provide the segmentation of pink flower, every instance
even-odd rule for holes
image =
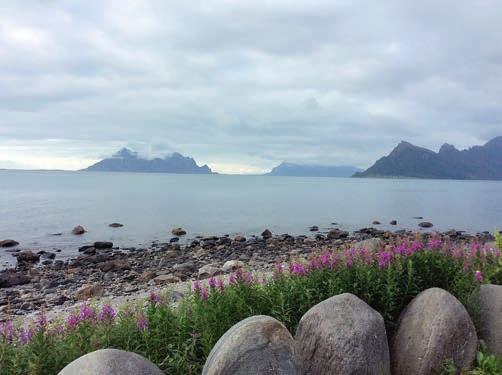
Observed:
[[[198,278],[193,284],[192,288],[192,292],[197,293],[199,292],[202,286],[200,281]]]
[[[215,276],[211,276],[208,281],[208,284],[211,289],[215,289],[216,287],[216,279],[213,277]]]
[[[438,238],[431,238],[428,243],[428,247],[432,250],[436,250],[441,249],[441,248],[443,244],[442,240]]]
[[[204,288],[201,288],[200,292],[200,296],[201,300],[206,301],[208,298],[208,292],[206,287],[202,287]]]
[[[219,276],[216,282],[216,287],[222,292],[224,291],[225,287],[224,282],[221,276]]]
[[[102,306],[102,310],[100,316],[100,321],[105,322],[103,321],[107,321],[112,322],[116,315],[116,313],[112,306],[107,304],[105,304]]]
[[[481,283],[483,282],[483,275],[481,271],[477,270],[476,272],[475,270],[475,277],[478,282]]]
[[[322,266],[327,267],[331,266],[331,256],[329,252],[325,250],[321,256],[321,262]]]
[[[149,300],[154,304],[161,304],[163,301],[161,296],[152,291],[151,291],[149,295]]]
[[[378,264],[380,268],[385,268],[390,265],[390,264],[392,260],[392,255],[390,252],[386,251],[381,251],[383,252],[378,253],[377,258],[378,256]]]
[[[143,332],[147,330],[148,326],[148,320],[144,314],[142,313],[137,319],[136,325],[137,329],[139,332]]]
[[[307,274],[307,271],[303,264],[299,263],[293,263],[291,267],[291,272],[296,275],[303,276]]]

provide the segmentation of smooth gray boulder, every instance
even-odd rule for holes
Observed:
[[[480,338],[486,343],[488,351],[494,354],[502,355],[502,286],[488,284],[480,286],[479,299],[479,312]]]
[[[226,332],[215,345],[208,357],[201,375],[241,375],[258,374],[281,375],[302,375],[301,364],[296,353],[295,342],[288,330],[278,321],[271,317],[259,315],[248,318],[235,325]]]
[[[72,362],[60,371],[58,375],[165,375],[161,370],[147,359],[135,353],[114,349],[104,349],[89,353],[79,358]]]
[[[303,362],[305,374],[319,375],[326,374],[362,375],[368,374],[375,375],[390,375],[390,364],[388,343],[383,317],[363,301],[354,295],[346,293],[328,299],[311,308],[301,319],[295,337],[297,344],[299,355]]]
[[[474,325],[464,306],[452,295],[446,291],[438,288],[432,288],[424,291],[414,298],[400,316],[396,330],[391,341],[391,356],[392,374],[397,375],[428,375],[435,372],[440,373],[446,361],[452,361],[458,370],[469,369],[474,362],[478,347],[478,340]]]

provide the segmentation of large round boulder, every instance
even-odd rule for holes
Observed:
[[[77,235],[82,235],[87,232],[86,231],[84,227],[80,225],[78,225],[72,229],[72,234]]]
[[[279,321],[267,316],[254,316],[240,322],[228,330],[218,341],[208,357],[201,375],[238,375],[259,374],[282,375],[302,375],[301,364],[298,359],[294,340],[289,332]]]
[[[16,241],[11,239],[6,239],[8,240],[1,240],[0,243],[0,247],[5,248],[15,247],[15,246],[19,245],[19,242]]]
[[[295,337],[300,357],[303,361],[305,374],[342,374],[346,375],[367,374],[373,374],[377,375],[390,374],[390,365],[388,344],[384,321],[381,315],[356,296],[347,293],[332,297],[311,308],[301,319]]]
[[[391,341],[391,351],[392,373],[396,375],[428,375],[432,373],[440,373],[446,361],[451,361],[458,370],[468,369],[472,366],[477,352],[478,342],[475,327],[468,313],[462,304],[452,295],[446,291],[438,288],[432,288],[424,291],[414,298],[400,316],[396,330]]]
[[[488,351],[494,354],[502,355],[502,285],[482,285],[479,293],[479,312],[480,338],[485,341]]]
[[[163,375],[164,373],[155,365],[145,358],[135,353],[114,349],[104,349],[89,353],[79,358],[72,362],[60,371],[58,375]]]

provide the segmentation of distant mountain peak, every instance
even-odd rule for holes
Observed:
[[[301,164],[284,161],[274,168],[270,172],[265,175],[270,176],[285,176],[308,177],[349,177],[360,170],[358,168],[351,166],[334,166],[310,164]]]
[[[115,158],[136,158],[138,157],[138,153],[131,150],[125,147],[123,147],[123,148],[116,152],[112,157]]]
[[[454,152],[458,151],[454,145],[448,143],[444,143],[441,147],[439,151],[439,153]]]
[[[449,179],[477,179],[502,180],[502,137],[497,137],[488,142],[483,146],[474,146],[469,149],[460,151],[451,144],[445,143],[437,153],[428,149],[419,147],[403,141],[396,146],[389,155],[380,159],[364,172],[356,173],[355,177],[403,177]]]
[[[193,158],[184,156],[176,152],[163,158],[147,159],[138,157],[138,153],[126,148],[122,148],[110,158],[104,159],[93,165],[83,170],[86,171],[97,171],[120,172],[141,172],[164,173],[199,174],[212,174],[211,169],[206,165],[199,167]]]

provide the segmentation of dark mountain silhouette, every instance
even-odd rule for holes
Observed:
[[[212,174],[211,169],[206,165],[199,167],[193,158],[186,157],[178,153],[174,153],[164,158],[146,159],[140,158],[137,153],[125,148],[123,148],[111,157],[101,161],[83,170],[87,171],[126,172],[143,172],[166,173],[195,174]]]
[[[265,175],[270,176],[283,176],[316,177],[349,177],[360,170],[355,167],[349,166],[332,166],[310,165],[306,165],[283,162]]]
[[[452,145],[445,143],[437,153],[427,149],[415,146],[407,142],[401,142],[389,155],[382,158],[364,172],[356,173],[354,177],[402,177],[448,179],[471,179],[502,180],[502,136],[493,139],[482,146],[474,146],[465,150],[458,150]]]

